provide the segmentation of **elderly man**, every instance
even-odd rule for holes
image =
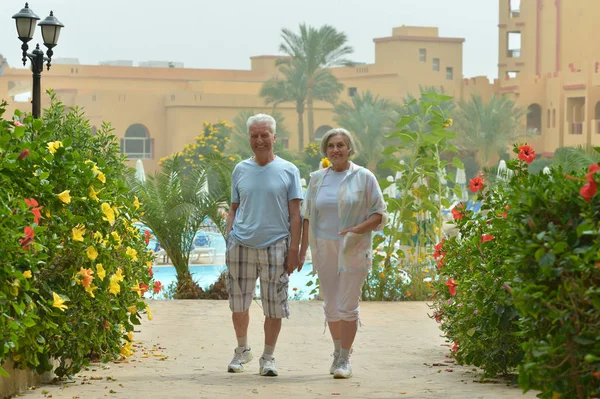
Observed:
[[[265,376],[277,376],[278,372],[273,354],[281,327],[281,319],[290,315],[288,304],[288,288],[289,276],[299,265],[299,249],[301,229],[300,204],[302,197],[299,170],[295,165],[275,155],[272,148],[276,140],[276,121],[269,115],[259,114],[249,118],[247,122],[250,145],[255,156],[236,165],[232,175],[232,202],[227,221],[227,242],[226,254],[228,294],[233,323],[238,343],[234,356],[228,367],[228,372],[244,372],[244,365],[252,359],[253,355],[247,339],[247,331],[249,323],[249,310],[255,290],[256,280],[260,278],[261,299],[265,320],[264,324],[265,340],[264,351],[259,362],[260,375]]]

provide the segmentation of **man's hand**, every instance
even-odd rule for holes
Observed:
[[[288,252],[287,261],[287,269],[288,275],[291,275],[298,267],[300,263],[299,260],[299,251],[297,248],[295,249],[290,248]]]
[[[298,270],[299,273],[302,269],[306,259],[306,253],[304,252],[305,253],[300,252],[299,259],[299,265],[297,270]]]

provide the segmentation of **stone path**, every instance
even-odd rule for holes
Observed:
[[[76,376],[75,382],[43,386],[25,393],[24,398],[84,399],[107,398],[279,398],[442,398],[446,399],[509,398],[536,398],[532,392],[522,396],[520,389],[502,382],[482,384],[476,381],[482,376],[479,371],[445,362],[449,348],[445,346],[436,323],[427,317],[428,307],[424,302],[362,303],[361,308],[363,326],[357,337],[353,358],[354,378],[347,380],[334,380],[328,373],[332,348],[328,334],[323,334],[323,319],[320,303],[312,301],[291,302],[292,317],[284,323],[275,355],[280,372],[280,377],[262,377],[258,375],[258,358],[262,352],[262,311],[256,303],[252,304],[249,339],[256,355],[243,374],[227,374],[226,367],[232,356],[235,342],[227,301],[150,301],[155,316],[153,321],[145,321],[135,336],[138,346],[135,354],[127,362],[93,366]],[[441,367],[431,365],[435,363],[446,363]]]

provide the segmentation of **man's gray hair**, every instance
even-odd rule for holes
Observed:
[[[250,117],[247,121],[247,131],[249,132],[251,126],[258,124],[267,124],[269,127],[272,134],[276,134],[276,120],[272,116],[265,114],[257,114]]]
[[[321,152],[323,156],[327,157],[327,149],[329,140],[333,137],[338,135],[342,136],[349,150],[349,156],[355,155],[355,146],[353,138],[347,130],[342,128],[333,128],[325,133],[322,139],[321,144]]]

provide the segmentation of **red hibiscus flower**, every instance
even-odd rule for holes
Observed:
[[[26,226],[24,229],[24,238],[20,239],[20,243],[23,249],[25,250],[30,244],[33,240],[34,238],[34,230],[30,226]]]
[[[452,209],[452,213],[454,220],[460,220],[465,216],[463,212],[464,210],[464,204],[461,203]]]
[[[153,277],[153,268],[154,267],[150,266],[148,272],[149,276],[152,277]]]
[[[148,285],[144,284],[141,284],[140,287],[140,291],[142,295],[146,292],[147,292],[149,288]]]
[[[590,201],[596,193],[597,189],[597,184],[594,178],[596,172],[600,171],[600,166],[597,164],[593,164],[589,166],[589,172],[586,176],[588,183],[580,189],[580,194],[586,202],[590,202]]]
[[[518,154],[518,158],[523,161],[524,161],[528,164],[530,164],[536,158],[534,148],[528,145],[523,145],[518,148],[520,152]]]
[[[17,120],[14,120],[13,122],[15,127],[18,127],[25,126],[24,124]]]
[[[157,294],[161,291],[162,287],[162,283],[159,281],[155,281],[154,284],[153,290],[155,294]]]
[[[473,192],[477,192],[483,189],[484,180],[480,177],[476,177],[470,180],[470,191]]]
[[[41,209],[40,207],[36,207],[36,208],[31,209],[31,211],[34,215],[34,223],[39,225],[39,219],[41,218],[40,209]]]
[[[482,235],[481,240],[482,243],[493,240],[495,237],[495,236],[487,234],[483,234],[485,235]]]
[[[452,348],[452,351],[456,353],[458,352],[458,346],[457,342],[454,342],[454,344]]]
[[[148,244],[150,240],[150,236],[151,236],[149,231],[147,230],[144,231],[144,236],[146,245],[148,245]]]
[[[437,265],[438,270],[444,267],[445,263],[445,261],[444,257],[443,257],[438,260]]]
[[[33,198],[27,199],[26,197],[24,200],[26,204],[30,207],[37,207],[39,205],[37,201]]]
[[[30,150],[26,149],[25,148],[20,154],[18,158],[19,161],[24,159],[28,157],[30,154]]]
[[[438,259],[445,256],[445,253],[441,251],[443,244],[444,240],[441,241],[441,242],[434,246],[435,251],[433,255],[434,259]]]
[[[456,294],[456,288],[457,286],[454,279],[450,279],[446,282],[446,286],[448,286],[450,293],[451,296],[455,296]]]

